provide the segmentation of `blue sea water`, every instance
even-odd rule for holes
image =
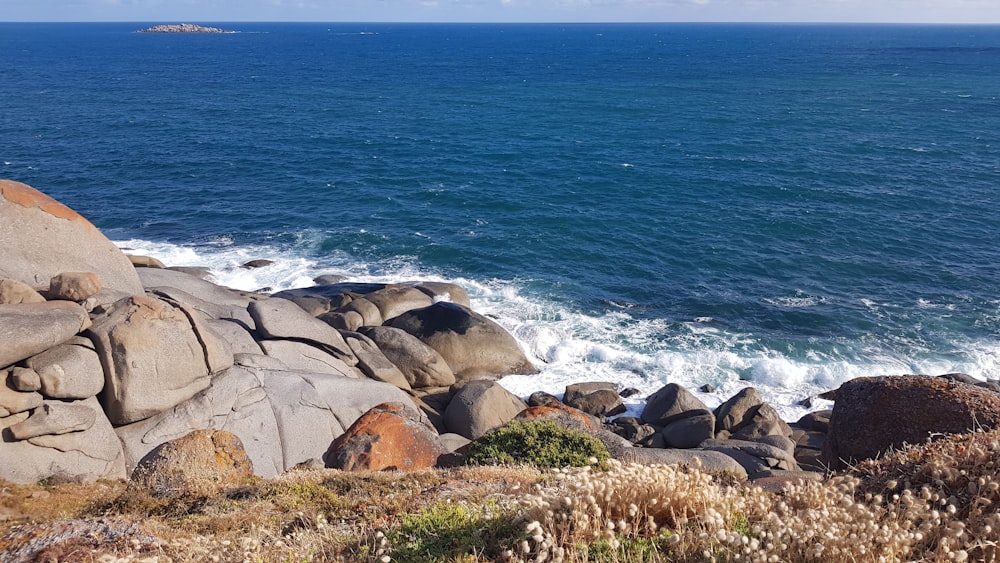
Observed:
[[[570,381],[611,380],[649,392],[668,382],[717,388],[700,396],[712,405],[753,384],[790,419],[805,410],[795,402],[860,375],[965,372],[981,379],[1000,378],[1000,218],[995,197],[1000,179],[1000,27],[680,24],[492,25],[366,24],[216,24],[241,33],[214,35],[135,34],[148,24],[0,24],[0,176],[29,183],[78,210],[130,252],[153,254],[174,265],[209,265],[220,282],[244,289],[301,287],[319,273],[345,273],[364,280],[449,279],[466,285],[477,307],[511,330],[543,373],[503,380],[515,392],[558,391]],[[256,271],[237,268],[249,258],[271,258],[276,264]]]

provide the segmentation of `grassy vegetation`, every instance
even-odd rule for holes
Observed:
[[[865,462],[824,482],[794,484],[775,494],[732,479],[710,476],[695,468],[626,465],[610,460],[603,471],[587,467],[543,471],[529,466],[483,466],[413,472],[347,473],[334,470],[297,470],[271,480],[250,479],[208,495],[184,494],[169,501],[126,483],[13,485],[0,482],[0,561],[12,561],[20,546],[48,538],[62,561],[241,561],[259,562],[368,561],[593,561],[606,563],[736,561],[996,561],[1000,529],[1000,433],[995,431],[952,437],[890,454],[877,461]],[[106,536],[52,540],[60,526],[75,519],[120,525]],[[127,535],[129,522],[144,534]]]
[[[609,459],[609,452],[602,442],[590,434],[570,429],[551,420],[512,422],[493,431],[471,444],[465,462],[471,465],[528,465],[541,468],[581,467],[604,464]]]

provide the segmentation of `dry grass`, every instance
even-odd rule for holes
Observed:
[[[17,540],[12,533],[42,524],[31,533],[39,537],[52,523],[74,518],[102,518],[139,523],[143,531],[162,540],[160,544],[124,541],[92,547],[86,561],[144,560],[153,561],[598,561],[623,563],[665,561],[995,561],[1000,532],[1000,433],[994,431],[944,438],[927,445],[905,449],[859,465],[824,482],[793,485],[776,494],[743,483],[709,476],[694,468],[610,464],[608,470],[567,469],[543,473],[529,468],[477,467],[407,473],[345,473],[333,470],[294,471],[270,481],[250,480],[210,496],[193,495],[164,500],[125,484],[0,486],[0,544],[0,561]]]

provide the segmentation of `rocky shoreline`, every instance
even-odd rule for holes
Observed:
[[[143,29],[136,31],[139,33],[236,33],[236,31],[226,30],[221,28],[197,25],[195,24],[181,23],[179,24],[162,24]]]
[[[0,179],[0,238],[5,248],[0,264],[0,413],[0,479],[17,483],[143,479],[168,466],[169,473],[233,472],[271,478],[300,467],[358,470],[414,470],[459,464],[470,443],[511,422],[549,420],[598,438],[614,459],[631,464],[698,466],[704,471],[771,485],[823,479],[832,470],[938,434],[996,427],[1000,421],[1000,396],[961,374],[859,378],[838,389],[834,410],[813,412],[797,421],[785,421],[749,386],[713,410],[681,386],[669,383],[648,398],[640,417],[614,417],[624,412],[620,388],[604,381],[569,385],[562,399],[539,392],[524,401],[495,382],[506,375],[536,372],[513,338],[491,320],[473,311],[463,288],[449,283],[370,284],[326,276],[311,287],[265,295],[232,290],[206,281],[199,270],[167,267],[147,257],[127,257],[83,217],[27,185]]]

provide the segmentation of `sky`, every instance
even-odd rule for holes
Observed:
[[[0,21],[107,21],[191,23],[258,21],[348,22],[715,22],[868,22],[891,23],[1000,23],[1000,0],[0,0]]]

